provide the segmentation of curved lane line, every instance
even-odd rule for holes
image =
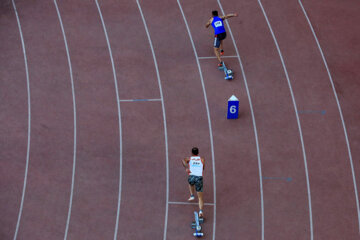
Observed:
[[[316,42],[321,55],[323,61],[326,68],[327,72],[332,88],[337,104],[338,109],[342,123],[344,133],[348,151],[349,159],[351,167],[355,196],[356,200],[357,212],[358,216],[359,234],[360,232],[360,215],[359,202],[358,193],[355,174],[350,146],[350,144],[348,138],[347,131],[344,120],[341,107],[335,88],[334,84],[328,65],[317,37],[310,21],[303,5],[301,1],[302,0],[298,0],[299,3],[306,18],[308,23]]]
[[[24,59],[25,68],[27,85],[28,103],[28,130],[27,147],[26,160],[26,164],[24,178],[23,188],[21,201],[16,227],[14,237],[13,239],[16,240],[20,223],[22,214],[24,199],[26,191],[27,179],[28,172],[29,158],[30,147],[31,125],[31,110],[30,93],[30,89],[29,76],[27,60],[26,51],[24,40],[23,36],[20,22],[16,7],[14,0],[12,0],[12,4],[15,12],[16,17],[20,35]]]
[[[67,59],[69,67],[70,78],[72,90],[73,106],[74,128],[74,137],[73,142],[74,140],[73,153],[73,163],[72,174],[71,189],[69,203],[68,213],[65,231],[64,238],[64,240],[68,239],[67,238],[70,221],[71,216],[72,206],[74,187],[75,176],[76,166],[76,154],[77,146],[76,148],[77,140],[77,136],[76,109],[75,92],[73,76],[72,67],[69,51],[65,32],[61,16],[56,0],[54,0],[54,5],[55,5],[59,21],[60,26],[62,31],[65,47],[66,49]]]
[[[253,125],[256,144],[258,162],[259,174],[260,191],[261,203],[261,239],[264,240],[264,206],[263,185],[262,168],[260,150],[257,131],[256,122],[250,94],[244,69],[240,56],[239,52],[228,21],[226,19],[226,21],[228,28],[236,53],[242,73],[247,94],[250,107]],[[220,2],[220,0],[217,0],[219,6],[223,15],[225,15],[224,11]]]
[[[168,217],[169,192],[169,169],[168,148],[167,128],[166,121],[166,115],[164,101],[162,87],[159,71],[156,56],[154,51],[152,42],[149,31],[147,26],[146,21],[144,16],[140,5],[139,0],[136,0],[142,19],[146,32],[151,50],[156,71],[161,100],[163,116],[164,133],[165,141],[166,166],[166,197],[165,216],[164,231],[163,240],[166,240]]]
[[[202,72],[197,52],[187,21],[180,2],[181,1],[177,0],[177,2],[181,11],[185,25],[186,25],[187,30],[192,46],[193,50],[196,60],[200,77],[203,91],[206,108],[208,121],[210,139],[211,149],[212,160],[213,170],[213,187],[214,191],[213,194],[214,210],[213,216],[214,214],[213,229],[213,234],[212,239],[215,240],[216,220],[216,188],[215,167],[215,162],[214,149],[213,138],[211,121],[209,108],[207,98],[205,86],[202,74]]]
[[[109,52],[113,73],[116,94],[117,106],[118,114],[119,136],[119,141],[120,157],[119,155],[120,160],[119,179],[118,200],[117,211],[115,227],[114,236],[114,240],[118,239],[117,238],[118,228],[119,224],[120,206],[121,202],[122,178],[122,132],[120,104],[120,101],[118,87],[116,73],[111,47],[106,28],[100,7],[97,0],[95,0],[97,7],[101,20]]]
[[[310,184],[308,172],[307,161],[304,143],[302,132],[301,124],[299,119],[297,107],[296,102],[292,88],[291,82],[290,81],[285,63],[283,59],[281,51],[274,33],[265,11],[262,4],[260,0],[258,0],[258,2],[260,6],[272,36],[278,52],[283,68],[288,84],[291,95],[295,113],[296,115],[297,122],[301,144],[303,155],[305,170],[307,187],[308,197],[309,216],[310,232],[310,239],[313,240],[313,225],[312,212],[311,197]]]

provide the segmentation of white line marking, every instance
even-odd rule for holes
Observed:
[[[212,239],[215,240],[216,222],[216,185],[215,164],[215,159],[214,150],[213,137],[211,121],[210,116],[210,112],[208,104],[206,91],[201,68],[197,52],[187,21],[181,5],[179,0],[177,0],[177,2],[181,11],[185,25],[186,25],[187,30],[192,46],[193,50],[196,60],[200,77],[201,82],[203,91],[207,114],[210,139],[211,149],[213,176],[213,186],[214,190],[213,191],[214,210],[213,216],[214,214],[213,229],[213,234]]]
[[[71,186],[71,190],[70,195],[68,212],[66,225],[64,237],[64,240],[68,239],[67,238],[68,231],[70,222],[72,206],[73,197],[74,185],[75,178],[76,164],[76,151],[77,135],[76,110],[75,91],[73,77],[72,66],[68,47],[67,42],[66,36],[63,25],[61,15],[59,11],[58,6],[56,0],[54,0],[54,2],[56,9],[59,21],[63,36],[67,57],[69,68],[70,78],[72,90],[73,105],[74,125],[74,133],[73,160],[72,177]]]
[[[313,225],[312,212],[311,195],[309,177],[308,172],[307,161],[304,143],[302,132],[301,124],[299,118],[296,102],[292,88],[291,82],[290,81],[285,63],[283,59],[281,51],[274,33],[272,29],[271,25],[268,19],[265,11],[260,0],[258,0],[258,2],[261,8],[272,36],[278,52],[283,68],[288,84],[290,91],[291,95],[297,122],[301,144],[303,155],[305,169],[308,197],[309,216],[310,228],[310,236],[311,240],[313,240]]]
[[[162,99],[124,99],[122,100],[118,100],[121,102],[141,102],[156,101],[162,101]]]
[[[100,7],[97,0],[95,0],[101,20],[108,48],[110,58],[113,72],[113,76],[114,80],[116,94],[117,106],[118,114],[119,136],[119,144],[120,154],[119,159],[120,163],[119,174],[119,181],[118,198],[117,211],[115,227],[114,236],[114,240],[118,239],[117,238],[120,210],[121,199],[122,181],[122,135],[121,114],[120,107],[119,94],[117,80],[115,67],[110,43],[107,32],[103,17],[101,11]]]
[[[341,107],[335,88],[334,84],[328,65],[317,37],[310,21],[301,1],[302,0],[298,0],[299,3],[306,18],[310,28],[312,32],[316,42],[321,55],[328,74],[329,79],[331,83],[332,89],[337,103],[338,109],[342,123],[343,128],[346,142],[347,146],[348,152],[351,168],[353,180],[354,189],[356,201],[358,220],[359,234],[360,232],[360,213],[359,202],[358,193],[355,174],[350,146],[350,144],[348,138],[346,127],[343,116]]]
[[[192,202],[168,202],[169,204],[180,205],[198,205],[198,203]],[[214,203],[204,203],[204,205],[213,206],[214,206]]]
[[[249,102],[252,119],[253,126],[256,145],[258,163],[259,173],[260,194],[261,200],[261,239],[264,240],[264,205],[263,186],[262,167],[260,151],[259,143],[258,138],[256,122],[253,108],[252,103],[250,92],[248,87],[247,80],[242,62],[240,56],[236,43],[231,30],[230,25],[226,19],[226,24],[227,24],[230,35],[232,39],[235,50],[237,55],[243,78]],[[225,13],[219,0],[217,1],[223,15],[225,15]]]
[[[17,21],[20,36],[24,58],[25,69],[26,75],[27,88],[28,102],[28,132],[27,145],[26,162],[23,187],[22,195],[18,217],[14,236],[14,240],[17,238],[18,231],[21,219],[24,201],[25,194],[26,192],[27,180],[29,161],[30,146],[31,126],[31,108],[30,95],[30,91],[29,74],[27,61],[26,50],[23,36],[20,22],[16,7],[14,0],[12,0],[12,4],[14,9]]]
[[[156,56],[154,51],[152,42],[149,31],[147,26],[146,21],[144,16],[140,5],[139,0],[136,0],[146,32],[151,50],[156,71],[161,99],[163,115],[164,134],[165,142],[166,166],[166,197],[165,216],[164,231],[163,240],[166,240],[167,229],[168,217],[168,213],[169,193],[169,168],[168,147],[167,127],[166,122],[166,116],[162,87],[159,71]]]
[[[198,59],[214,59],[218,58],[214,56],[211,56],[207,57],[198,57]],[[221,56],[221,58],[236,58],[239,56]]]

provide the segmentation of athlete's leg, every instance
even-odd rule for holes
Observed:
[[[214,47],[214,51],[215,55],[220,63],[222,62],[220,57],[219,48]]]
[[[199,210],[202,211],[203,209],[204,204],[203,197],[203,192],[197,192],[197,193],[199,200]],[[199,216],[202,217],[204,216]]]
[[[222,62],[220,56],[219,48],[220,46],[221,41],[220,40],[218,36],[216,34],[214,41],[214,51],[215,55],[217,58],[220,64]]]
[[[223,40],[221,40],[220,43],[220,49],[222,52],[224,48],[223,47]]]
[[[195,185],[190,185],[189,183],[189,189],[191,197],[193,194],[194,196],[195,189]]]
[[[202,177],[198,177],[195,184],[198,197],[199,201],[199,213],[200,217],[203,217],[203,208],[204,204],[203,195],[203,179]]]

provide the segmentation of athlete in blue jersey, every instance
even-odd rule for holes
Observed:
[[[206,28],[207,28],[211,25],[214,29],[215,40],[214,41],[214,52],[219,62],[218,66],[222,67],[222,62],[220,56],[224,54],[223,46],[222,42],[226,37],[226,32],[223,20],[233,17],[237,16],[236,12],[235,14],[228,14],[224,16],[219,17],[218,15],[218,11],[214,10],[216,11],[212,11],[212,17],[206,24]],[[220,54],[219,51],[219,47],[220,49]]]

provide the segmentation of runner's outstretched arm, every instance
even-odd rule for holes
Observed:
[[[221,17],[219,17],[223,20],[233,17],[237,17],[239,15],[236,13],[232,14],[228,14]]]

